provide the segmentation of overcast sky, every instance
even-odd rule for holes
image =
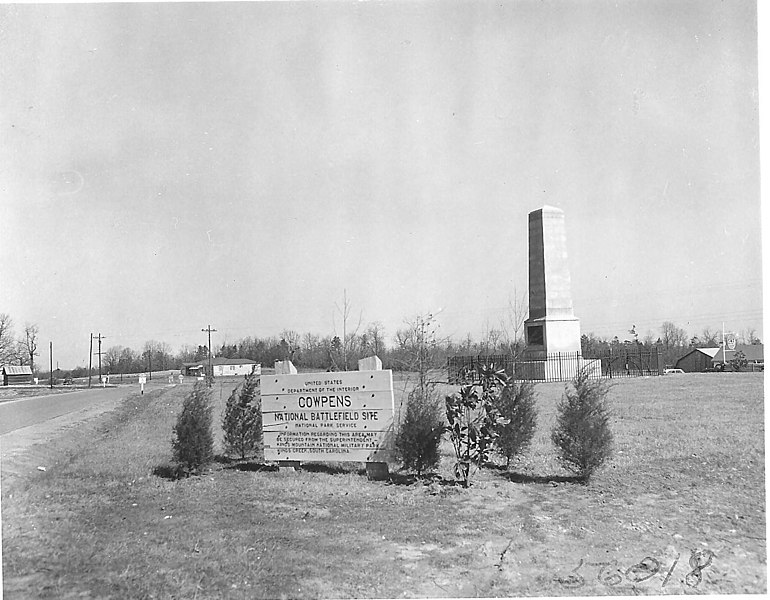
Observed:
[[[440,309],[440,333],[460,338],[498,325],[512,296],[527,292],[527,213],[548,203],[565,211],[574,308],[583,332],[624,339],[633,323],[642,337],[670,319],[693,335],[705,327],[762,330],[762,297],[756,7],[753,1],[663,0],[631,2],[597,1],[85,4],[0,5],[0,312],[10,313],[20,334],[25,322],[38,324],[44,364],[49,340],[62,369],[87,364],[89,333],[106,335],[105,344],[139,348],[149,338],[179,346],[207,342],[200,328],[215,327],[214,347],[250,335],[276,335],[285,328],[325,335],[334,333],[333,313],[346,292],[356,320],[381,321],[392,336],[408,317]]]

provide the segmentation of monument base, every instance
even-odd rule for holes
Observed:
[[[580,337],[580,320],[573,316],[563,317],[546,316],[533,319],[528,319],[524,322],[527,352],[541,352],[548,354],[574,352],[581,353]]]

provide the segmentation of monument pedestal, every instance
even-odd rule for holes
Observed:
[[[581,349],[580,342],[580,320],[575,317],[555,317],[547,316],[534,319],[526,319],[525,324],[525,333],[528,352],[534,353],[541,352],[545,354],[560,353],[580,353]]]

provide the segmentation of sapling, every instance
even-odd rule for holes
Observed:
[[[253,366],[251,373],[245,376],[242,385],[233,389],[226,403],[222,421],[222,425],[224,433],[223,441],[225,453],[236,455],[242,460],[255,454],[261,454],[262,448],[262,421],[261,398],[259,392],[259,385],[260,381]]]
[[[496,434],[495,447],[496,451],[506,459],[506,470],[510,467],[511,459],[521,454],[530,444],[535,432],[537,420],[535,389],[534,383],[526,381],[519,382],[511,381],[504,388],[494,404],[501,418],[495,427]]]
[[[479,366],[477,373],[480,383],[461,386],[459,393],[446,396],[446,410],[448,423],[446,430],[450,436],[457,459],[454,468],[455,477],[467,488],[474,473],[488,460],[496,435],[495,428],[500,418],[494,403],[508,380],[504,370],[498,370],[492,364]]]
[[[415,471],[418,478],[437,466],[440,460],[440,445],[442,434],[444,430],[444,422],[438,397],[435,392],[435,386],[428,385],[423,387],[415,387],[408,396],[405,417],[400,425],[395,441],[396,452],[404,468]]]
[[[557,416],[556,423],[552,431],[551,438],[557,449],[558,459],[564,467],[573,472],[586,483],[594,472],[611,456],[613,438],[609,422],[610,416],[606,401],[609,388],[603,380],[589,378],[589,370],[581,369],[566,388],[563,396],[557,407]]]
[[[184,400],[182,410],[173,429],[174,437],[172,443],[174,459],[187,474],[200,472],[213,461],[212,403],[211,398],[212,391],[203,381],[195,382],[192,392]]]

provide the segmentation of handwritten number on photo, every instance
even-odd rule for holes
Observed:
[[[554,577],[554,580],[564,587],[567,588],[578,588],[583,586],[585,582],[583,576],[576,572],[583,566],[584,561],[581,559],[577,567],[565,576],[558,575]]]
[[[700,550],[696,551],[693,551],[689,560],[689,564],[694,569],[685,576],[685,583],[691,587],[697,587],[702,581],[702,571],[711,564],[714,554],[709,550]]]
[[[661,566],[659,561],[652,557],[646,556],[641,562],[629,567],[626,573],[627,579],[635,583],[640,583],[651,578],[659,572]]]

